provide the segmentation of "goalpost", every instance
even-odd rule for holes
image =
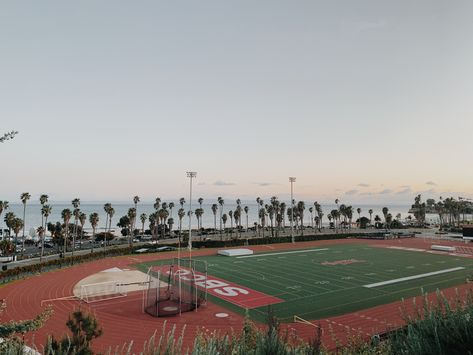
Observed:
[[[105,282],[80,285],[79,299],[86,303],[90,303],[113,299],[127,296],[126,285],[121,283],[118,281],[109,281]]]
[[[296,323],[300,323],[311,326],[315,328],[320,329],[321,334],[323,334],[323,328],[318,325],[311,322],[296,315],[294,315],[293,322]]]

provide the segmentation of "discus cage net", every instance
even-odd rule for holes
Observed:
[[[207,264],[205,261],[190,259],[175,258],[170,265],[165,265],[149,268],[148,273],[148,288],[144,291],[143,306],[143,311],[155,317],[161,317],[177,315],[186,312],[196,310],[207,301]]]

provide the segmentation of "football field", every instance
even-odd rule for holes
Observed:
[[[263,320],[267,313],[267,305],[258,306],[258,302],[240,301],[232,301],[231,295],[246,292],[247,300],[255,290],[260,300],[265,299],[260,295],[266,295],[276,316],[283,321],[291,321],[295,315],[309,320],[338,315],[395,301],[426,292],[462,284],[473,270],[473,259],[444,255],[433,254],[425,252],[373,247],[362,244],[341,244],[330,246],[316,247],[300,250],[278,250],[246,256],[235,257],[215,256],[199,257],[194,259],[207,261],[208,268],[208,278],[217,280],[209,285],[209,300],[241,313],[247,309],[251,317],[258,320]],[[170,263],[162,260],[138,265],[144,272],[149,266]],[[218,283],[229,286],[218,291]]]

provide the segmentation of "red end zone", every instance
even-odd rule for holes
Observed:
[[[205,275],[195,272],[194,275],[195,285],[202,289],[206,289],[209,294],[234,304],[242,308],[251,309],[283,302],[285,301],[283,300],[243,286],[220,279],[210,275],[205,276]],[[193,281],[191,271],[181,268],[179,271],[181,280],[186,281]]]

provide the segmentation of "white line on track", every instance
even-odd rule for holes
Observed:
[[[454,268],[446,269],[427,273],[410,276],[396,279],[379,282],[365,285],[363,285],[363,287],[370,288],[392,284],[405,281],[422,278],[441,274],[457,271],[465,269],[465,267],[456,267]]]
[[[320,248],[322,249],[303,250],[292,251],[282,252],[270,253],[258,254],[243,256],[235,257],[238,258],[245,258],[258,257],[262,257],[278,255],[293,254],[298,253],[302,253],[315,252],[328,250],[328,248]]]

